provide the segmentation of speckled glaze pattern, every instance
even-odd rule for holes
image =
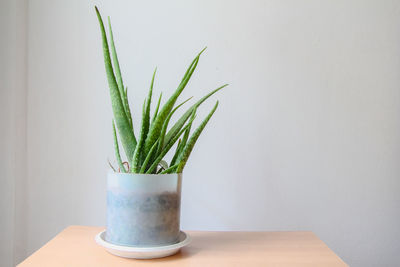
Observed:
[[[180,230],[181,174],[165,174],[161,175],[147,174],[131,174],[117,173],[109,172],[107,182],[107,218],[106,241],[114,244],[126,246],[157,246],[178,243]]]

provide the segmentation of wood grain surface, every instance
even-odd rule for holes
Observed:
[[[184,248],[176,255],[159,259],[145,260],[125,259],[110,254],[94,242],[95,235],[104,229],[104,227],[70,226],[64,230],[53,239],[21,263],[18,267],[29,267],[33,266],[44,267],[55,267],[59,266],[78,267],[143,266],[207,266],[229,267],[242,266],[249,267],[254,266],[295,267],[311,267],[316,266],[321,267],[348,266],[312,232],[220,232],[186,231],[192,238],[191,244]]]

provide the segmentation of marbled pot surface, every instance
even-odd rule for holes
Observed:
[[[117,245],[132,246],[157,246],[177,243],[180,230],[180,194],[176,192],[148,193],[129,192],[109,189],[107,192],[107,221],[106,240]]]

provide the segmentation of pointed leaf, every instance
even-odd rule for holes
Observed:
[[[166,169],[159,174],[168,174],[172,173],[177,169],[178,165],[177,163],[176,165],[174,165]]]
[[[161,101],[162,96],[162,92],[161,92],[159,97],[155,112],[154,113],[153,117],[151,121],[152,124],[157,116],[159,109]]]
[[[175,112],[177,110],[184,104],[192,98],[193,97],[191,97],[186,100],[173,109],[168,116],[165,121],[162,129],[160,135],[160,141],[159,143],[157,152],[161,151],[161,150],[164,146],[164,139],[169,122],[172,116]]]
[[[113,34],[110,19],[110,17],[108,17],[109,30],[110,38],[110,44],[112,59],[113,65],[115,72],[116,80],[120,93],[121,97],[123,97],[124,93],[124,88],[121,73],[118,58],[114,42]]]
[[[178,139],[183,133],[187,128],[188,126],[187,124],[177,135],[173,137],[173,138],[161,152],[153,162],[152,164],[146,172],[147,173],[153,173],[153,170],[154,172],[156,168],[159,163]]]
[[[181,148],[181,144],[182,140],[180,139],[179,138],[178,144],[177,144],[175,152],[172,159],[170,163],[170,167],[171,166],[175,165],[176,160],[179,154],[180,148]]]
[[[140,170],[140,173],[147,173],[146,170],[151,158],[152,158],[155,151],[158,145],[158,141],[156,141],[153,145],[150,150],[146,156],[145,160],[144,161]]]
[[[190,138],[187,143],[181,155],[178,159],[179,165],[177,169],[177,173],[181,173],[186,164],[186,163],[195,144],[198,138],[208,122],[214,113],[218,106],[218,101],[217,101],[214,107],[211,111],[196,130],[195,130]]]
[[[143,104],[142,119],[142,123],[141,130],[138,143],[136,147],[133,155],[131,164],[132,168],[131,167],[131,172],[136,173],[140,172],[139,171],[140,157],[142,152],[143,144],[144,146],[145,135],[146,119],[145,115],[146,111],[146,99]]]
[[[117,162],[122,173],[126,173],[126,171],[121,159],[120,155],[119,150],[118,140],[116,132],[115,125],[114,121],[112,121],[113,126],[114,144],[115,155],[117,160]]]
[[[185,132],[181,143],[179,145],[179,142],[175,153],[171,161],[170,166],[175,165],[176,162],[178,158],[182,152],[187,142],[190,132],[192,124],[196,116],[197,107],[192,112],[192,114],[188,124],[189,125]]]
[[[217,92],[228,85],[229,84],[226,84],[212,91],[208,94],[202,98],[196,103],[188,109],[176,123],[171,128],[168,132],[165,138],[165,142],[168,143],[171,138],[180,130],[189,118],[191,115],[193,110],[198,107],[206,100],[215,93]]]
[[[133,129],[133,125],[131,113],[127,95],[128,87],[126,87],[126,90],[125,88],[124,93],[122,99],[124,104],[125,110],[126,115],[130,124],[132,129]]]
[[[144,140],[146,140],[149,131],[150,123],[150,108],[151,104],[152,96],[153,89],[155,76],[156,74],[157,68],[155,68],[152,78],[150,87],[147,99],[146,107],[146,111],[144,115],[145,117],[145,131]]]
[[[168,100],[161,109],[154,122],[151,126],[145,145],[145,151],[147,152],[158,137],[162,128],[164,122],[166,118],[172,109],[177,99],[182,92],[185,88],[198,64],[199,58],[201,54],[204,50],[198,54],[189,67],[184,76],[180,84],[172,96]]]
[[[107,38],[105,31],[104,25],[100,14],[96,6],[96,13],[99,21],[102,37],[103,49],[103,53],[105,65],[110,92],[112,107],[114,115],[114,119],[117,126],[121,141],[128,159],[132,158],[136,144],[136,139],[132,128],[126,115],[117,83],[115,78],[114,73],[111,62]]]

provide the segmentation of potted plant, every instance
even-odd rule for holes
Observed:
[[[101,32],[105,66],[109,88],[114,119],[112,123],[114,139],[115,156],[118,164],[117,169],[112,166],[107,178],[107,214],[106,241],[116,245],[149,247],[174,244],[178,241],[180,230],[180,208],[182,173],[195,144],[201,133],[217,108],[218,101],[209,113],[202,121],[197,128],[192,131],[197,109],[205,100],[226,86],[226,84],[212,91],[191,106],[187,110],[174,124],[170,125],[171,119],[174,114],[188,99],[177,105],[178,98],[188,83],[196,68],[203,50],[192,61],[174,93],[161,106],[162,96],[161,93],[155,106],[155,111],[151,113],[153,87],[156,71],[154,71],[147,96],[143,103],[140,131],[135,134],[133,122],[127,95],[127,88],[124,86],[113,37],[110,21],[108,18],[109,30],[109,42],[101,15],[96,6],[96,10]],[[171,159],[167,161],[166,155],[175,145],[175,151]],[[122,146],[126,160],[121,158],[119,142]]]

